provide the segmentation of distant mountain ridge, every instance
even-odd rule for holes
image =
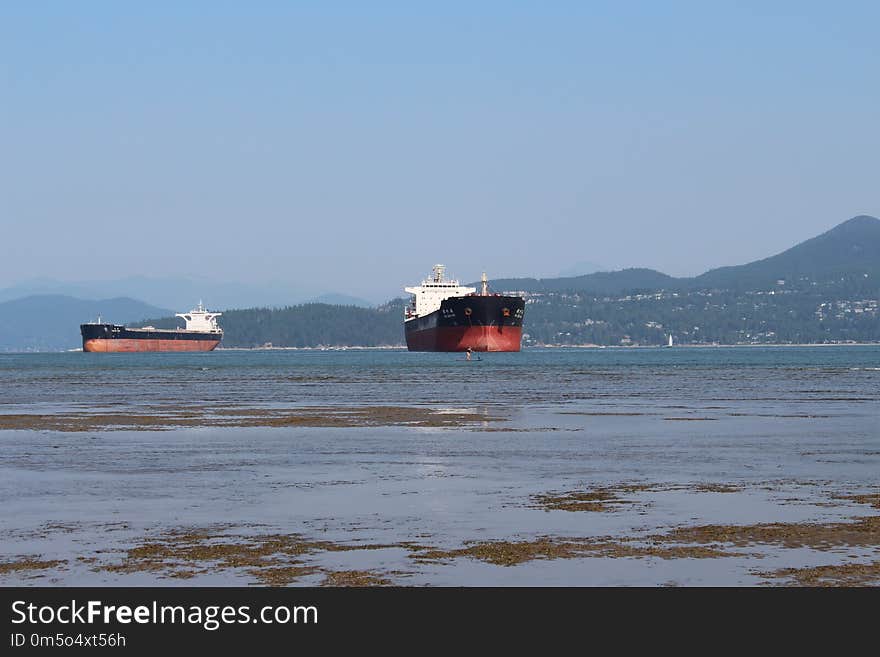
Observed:
[[[668,287],[679,280],[658,271],[645,268],[630,268],[612,272],[601,272],[573,277],[539,279],[524,278],[499,279],[490,281],[490,286],[494,291],[551,292],[574,291],[587,291],[598,294],[617,294],[632,290],[653,289]]]
[[[0,351],[57,351],[81,347],[79,325],[96,319],[100,315],[103,321],[123,324],[137,322],[147,317],[173,314],[173,311],[150,305],[134,299],[123,297],[100,300],[86,300],[60,295],[35,295],[0,303]]]
[[[574,263],[558,273],[558,277],[575,277],[600,272],[612,271],[614,268],[605,266],[589,261],[581,261]]]
[[[861,214],[816,237],[805,241],[779,254],[743,265],[714,269],[692,279],[691,287],[702,288],[744,289],[772,286],[780,279],[791,285],[804,278],[812,282],[821,282],[840,277],[868,274],[869,278],[880,278],[880,219]]]
[[[352,306],[366,308],[371,308],[377,305],[361,298],[343,294],[333,293],[326,293],[309,300],[305,303],[312,303],[341,306]]]
[[[774,287],[782,280],[787,287],[809,285],[832,281],[836,279],[866,277],[875,286],[880,279],[880,219],[860,214],[826,232],[773,256],[742,265],[717,268],[691,278],[676,278],[652,269],[634,268],[610,272],[599,272],[582,276],[540,279],[528,278],[509,278],[490,281],[490,285],[495,291],[514,290],[534,293],[572,291],[597,294],[621,294],[640,291],[717,289],[742,290]]]
[[[315,297],[321,290],[311,290],[303,286],[275,281],[259,283],[226,282],[200,277],[156,277],[132,276],[117,279],[67,282],[46,278],[30,279],[5,288],[0,288],[0,302],[36,295],[59,295],[85,299],[99,299],[121,297],[135,298],[158,307],[172,307],[182,312],[193,307],[201,300],[212,309],[251,307],[282,307],[316,298],[332,298],[337,295],[331,291],[323,291],[322,296]],[[349,303],[372,305],[354,297],[347,297]],[[346,295],[339,294],[340,299]]]

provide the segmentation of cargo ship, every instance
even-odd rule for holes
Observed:
[[[186,325],[185,329],[160,329],[150,326],[135,328],[100,322],[83,324],[80,326],[82,338],[83,352],[179,352],[212,351],[220,344],[223,332],[215,319],[223,314],[208,312],[200,301],[198,307],[187,313],[179,313],[174,316],[185,319]]]
[[[524,311],[524,298],[490,293],[486,274],[482,274],[482,285],[480,293],[473,287],[461,286],[457,280],[445,279],[445,265],[433,266],[432,275],[418,286],[404,288],[413,298],[405,310],[404,323],[407,348],[411,351],[430,351],[453,352],[471,351],[484,352],[520,352]]]

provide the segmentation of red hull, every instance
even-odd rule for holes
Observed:
[[[483,352],[518,352],[521,348],[522,327],[518,326],[471,326],[467,327],[455,326],[445,326],[419,330],[413,330],[406,333],[407,346],[410,351],[427,351],[458,352],[465,351],[469,348],[474,351]]]
[[[213,351],[218,345],[221,340],[173,340],[151,339],[92,339],[84,341],[83,348],[85,352],[176,352]]]

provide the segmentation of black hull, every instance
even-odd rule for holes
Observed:
[[[222,332],[149,329],[130,329],[120,325],[108,324],[82,324],[80,328],[82,337],[83,351],[92,352],[129,352],[152,351],[211,351],[217,346],[222,338]]]
[[[486,296],[472,295],[461,297],[452,297],[443,301],[437,311],[405,322],[405,332],[408,349],[412,351],[464,351],[468,349],[479,351],[519,351],[520,347],[525,301],[520,297],[493,295]]]

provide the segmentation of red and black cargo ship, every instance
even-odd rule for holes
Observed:
[[[444,279],[444,265],[434,265],[432,277],[423,281],[421,286],[404,288],[414,296],[411,303],[406,309],[404,323],[407,347],[411,351],[480,351],[503,352],[520,351],[524,310],[524,298],[516,296],[489,294],[485,273],[483,277],[481,294],[477,294],[475,288],[460,286],[458,281]]]
[[[182,313],[175,315],[186,320],[186,329],[160,329],[150,326],[139,328],[129,328],[121,325],[99,322],[80,325],[84,352],[179,352],[212,351],[218,346],[222,338],[223,331],[218,325],[216,319],[222,313],[209,313],[200,302],[198,307],[188,313]]]

